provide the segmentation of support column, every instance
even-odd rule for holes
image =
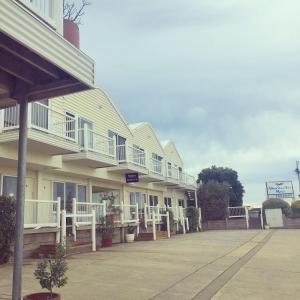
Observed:
[[[17,194],[16,211],[15,243],[14,248],[13,282],[12,295],[12,300],[20,300],[22,293],[22,277],[23,255],[24,233],[24,218],[25,196],[26,174],[26,167],[27,145],[27,127],[28,105],[28,99],[26,95],[20,102],[19,129],[18,159]]]

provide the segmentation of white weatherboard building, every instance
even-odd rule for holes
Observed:
[[[175,222],[180,223],[181,207],[187,207],[188,193],[196,190],[196,179],[185,172],[184,165],[174,143],[170,141],[160,142],[150,123],[143,123],[128,125],[105,93],[99,88],[62,97],[42,100],[29,105],[28,132],[28,164],[26,182],[25,232],[31,245],[26,247],[29,255],[41,242],[39,233],[43,233],[44,243],[50,243],[59,238],[58,210],[66,210],[67,214],[74,213],[89,214],[92,208],[96,209],[97,222],[104,216],[108,196],[114,195],[115,205],[122,209],[119,224],[120,228],[132,225],[139,227],[146,221],[152,227],[151,218],[153,209],[159,218],[159,212],[167,206],[174,212]],[[1,110],[0,126],[1,194],[11,195],[16,193],[16,175],[18,132],[18,105]],[[75,220],[77,227],[75,231],[88,230],[82,216]],[[140,182],[126,184],[126,174],[137,174]]]

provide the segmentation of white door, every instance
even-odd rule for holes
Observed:
[[[269,226],[275,228],[283,227],[283,223],[282,210],[280,209],[266,209],[265,211],[266,217],[266,221]]]

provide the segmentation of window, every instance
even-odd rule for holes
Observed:
[[[75,198],[79,202],[87,202],[87,187],[83,185],[78,185],[74,183],[66,182],[54,182],[53,185],[53,200],[57,200],[58,197],[62,198],[61,199],[61,209],[66,209],[67,212],[70,213],[72,212],[72,208],[73,198]]]
[[[66,131],[65,135],[70,138],[75,139],[75,124],[76,120],[75,119],[75,115],[69,112],[66,112]]]
[[[185,201],[181,199],[178,200],[178,205],[184,208],[185,206]]]
[[[140,192],[130,192],[129,195],[130,201],[130,205],[134,205],[138,204],[139,211],[140,210],[144,209],[144,207],[146,198],[146,194],[144,194]]]
[[[133,145],[133,162],[134,162],[140,165],[145,165],[145,156],[144,149],[143,149],[136,145]]]
[[[149,205],[152,206],[157,206],[158,204],[158,196],[149,195]]]
[[[80,202],[87,202],[87,190],[86,186],[82,185],[78,185],[77,188],[77,201]]]
[[[168,177],[172,177],[172,165],[169,161],[167,164],[168,173]]]
[[[165,197],[164,200],[165,205],[168,207],[172,207],[172,199],[169,197]]]
[[[108,136],[111,138],[117,137],[116,138],[116,147],[117,159],[120,161],[126,161],[126,138],[123,137],[114,132],[109,130],[108,132]]]
[[[57,200],[58,197],[60,197],[61,201],[61,209],[64,209],[65,207],[65,194],[64,192],[65,188],[64,183],[60,182],[54,182],[53,185],[53,200]]]
[[[50,113],[49,106],[49,100],[47,99],[42,99],[44,100],[40,100],[34,103],[32,103],[31,110],[31,121],[32,125],[36,126],[40,128],[48,130],[49,128],[49,111]]]
[[[17,186],[17,178],[12,176],[3,176],[3,183],[2,190],[2,194],[6,196],[15,196],[16,198]]]

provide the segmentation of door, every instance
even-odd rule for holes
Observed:
[[[65,197],[66,201],[65,202],[65,208],[67,213],[72,213],[72,206],[73,198],[76,198],[76,184],[67,182],[66,184],[65,182],[65,193],[66,191]]]
[[[279,207],[279,209],[266,209],[265,211],[266,217],[266,221],[268,225],[272,228],[278,228],[283,227],[283,222],[282,211]]]

